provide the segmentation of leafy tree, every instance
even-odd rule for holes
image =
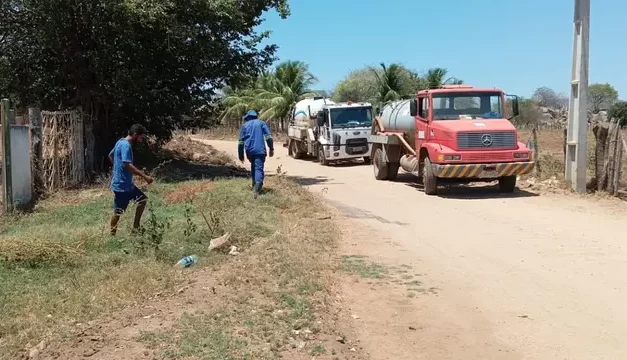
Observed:
[[[535,102],[535,100],[521,97],[519,100],[519,115],[512,120],[516,126],[526,127],[530,127],[535,125],[539,122],[541,115],[542,115]],[[509,100],[506,105],[509,111],[511,111],[511,104]]]
[[[598,83],[596,84],[589,85],[588,90],[588,97],[589,109],[594,112],[597,112],[601,110],[606,110],[610,109],[613,104],[618,100],[618,91],[611,85],[607,83],[603,84]]]
[[[315,96],[310,87],[318,81],[310,72],[307,64],[300,61],[287,61],[280,64],[271,72],[264,72],[252,87],[239,90],[228,90],[227,95],[223,99],[226,108],[222,115],[223,119],[240,117],[249,109],[254,109],[260,112],[259,117],[270,121],[277,121],[283,130],[285,126],[285,122],[293,105],[300,100],[309,96]]]
[[[556,93],[553,89],[546,87],[541,87],[536,89],[533,95],[533,100],[540,106],[559,109],[564,108],[568,106],[568,98],[564,94],[560,94]]]
[[[611,108],[608,113],[608,117],[612,120],[616,121],[623,127],[627,126],[627,101],[617,101]]]
[[[362,68],[351,72],[341,81],[337,84],[334,90],[333,100],[338,102],[350,100],[361,102],[371,101],[376,96],[377,78],[369,68]]]
[[[171,0],[161,1],[139,0],[4,0],[0,5],[0,75],[7,78],[0,82],[0,94],[10,94],[19,105],[39,104],[44,109],[62,109],[80,106],[94,119],[94,132],[97,143],[95,158],[99,165],[116,137],[125,132],[129,124],[136,122],[145,124],[150,132],[162,139],[167,139],[173,129],[182,125],[181,119],[215,99],[217,89],[223,88],[226,83],[237,86],[245,83],[274,61],[275,45],[260,46],[270,33],[254,31],[262,21],[262,13],[275,8],[283,18],[289,15],[288,0],[248,0],[243,7],[239,1],[223,0],[201,1]]]

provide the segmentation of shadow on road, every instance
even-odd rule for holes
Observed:
[[[327,202],[343,213],[346,217],[356,219],[366,219],[375,220],[381,223],[402,226],[406,226],[410,224],[402,222],[395,220],[391,220],[377,215],[365,210],[360,209],[356,207],[350,206],[337,201],[334,201],[330,199],[326,199],[326,203]]]
[[[368,166],[369,164],[358,158],[352,160],[345,160],[334,162],[326,166],[332,168],[342,168],[349,167]],[[311,163],[318,163],[317,158],[307,156],[297,160],[299,161],[303,161]],[[290,155],[286,155],[287,158],[293,159]]]
[[[441,198],[450,199],[481,200],[479,199],[501,198],[505,199],[512,198],[516,198],[535,197],[540,195],[518,188],[512,193],[500,193],[498,184],[490,183],[476,183],[474,184],[447,184],[439,185],[437,196]],[[424,190],[421,179],[411,174],[404,173],[398,175],[396,182],[403,183],[407,186],[423,191]]]
[[[330,182],[331,179],[325,176],[321,176],[309,177],[300,176],[282,175],[286,178],[291,180],[302,186],[307,186],[324,184],[329,185],[344,184],[340,182]],[[268,177],[278,176],[277,175],[273,174]]]

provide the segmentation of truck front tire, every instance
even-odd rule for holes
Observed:
[[[424,191],[426,195],[435,195],[437,192],[437,179],[433,172],[433,167],[432,169],[431,162],[427,156],[424,160],[424,167],[422,172]]]
[[[325,157],[324,150],[323,146],[322,148],[321,146],[318,151],[318,160],[321,165],[326,166],[329,164],[329,163]]]
[[[516,187],[517,177],[517,176],[513,175],[515,176],[505,176],[498,179],[499,183],[499,188],[500,192],[505,193],[513,193]]]

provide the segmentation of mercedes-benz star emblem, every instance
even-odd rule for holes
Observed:
[[[487,147],[491,146],[493,141],[491,135],[489,134],[485,134],[481,136],[481,141],[483,145],[483,146]]]

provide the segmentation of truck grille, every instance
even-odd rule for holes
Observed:
[[[368,139],[366,138],[359,138],[355,139],[347,139],[346,142],[346,153],[350,155],[359,155],[364,154],[368,152]]]
[[[515,148],[517,140],[515,132],[467,132],[463,133],[458,133],[457,138],[457,143],[458,149],[469,149],[488,148],[492,149],[499,148]]]
[[[494,153],[496,152],[491,152],[485,151],[487,152],[478,152],[467,154],[463,154],[463,161],[468,162],[509,162],[514,161],[513,156],[511,152],[500,152]]]

